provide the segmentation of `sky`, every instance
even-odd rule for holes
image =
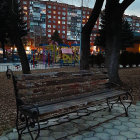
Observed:
[[[132,3],[125,12],[125,14],[130,15],[135,15],[140,17],[140,0],[134,0],[136,1]],[[82,0],[50,0],[53,1],[57,1],[63,3],[67,3],[72,5],[81,6],[81,2]],[[95,0],[83,0],[84,3],[84,6],[88,7],[93,8]],[[43,1],[47,1],[49,0],[45,0]]]

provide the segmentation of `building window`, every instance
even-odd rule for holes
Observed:
[[[61,32],[65,34],[65,31],[63,31]]]
[[[48,15],[48,18],[51,18],[51,15]]]
[[[48,20],[48,23],[51,23],[51,20]]]
[[[62,21],[62,24],[65,24],[65,21]]]
[[[51,34],[48,34],[48,37],[51,37]]]
[[[53,28],[56,28],[56,25],[53,25]]]
[[[22,8],[25,10],[27,10],[27,7],[25,6]]]
[[[64,20],[67,18],[63,17],[61,18]]]
[[[60,25],[58,25],[59,30],[60,29]]]
[[[50,28],[48,31],[49,32],[51,32]]]
[[[53,23],[56,23],[55,19],[54,21],[53,19]]]
[[[51,5],[48,5],[49,10],[51,7]]]
[[[65,35],[62,35],[62,38],[65,38]]]
[[[48,13],[51,13],[51,10],[48,10]]]
[[[59,24],[62,22],[58,21],[58,25]]]
[[[64,7],[61,9],[66,10],[66,8]]]
[[[56,11],[53,11],[53,14],[56,14]]]
[[[58,19],[61,19],[60,15],[59,17],[58,15]]]
[[[61,27],[64,29],[65,29],[65,26]]]
[[[27,1],[23,1],[23,4],[27,4]]]
[[[51,25],[48,25],[48,28],[51,28]]]
[[[58,33],[60,33],[60,30],[58,30]]]
[[[65,17],[66,13],[67,12],[62,12],[62,16],[63,14]]]
[[[27,17],[24,17],[24,20],[27,20]]]
[[[89,19],[89,16],[87,16],[87,19]]]
[[[56,6],[53,6],[53,9],[56,9]]]
[[[58,12],[58,15],[62,14],[60,13],[62,12]]]
[[[56,16],[53,16],[54,19],[56,19]]]

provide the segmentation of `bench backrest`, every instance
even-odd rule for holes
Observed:
[[[70,97],[75,96],[79,94],[83,94],[103,88],[104,88],[105,84],[107,81],[106,77],[105,75],[88,73],[78,73],[62,72],[53,72],[49,73],[32,74],[28,74],[16,75],[15,78],[15,87],[17,92],[16,95],[17,98],[22,100],[25,103],[34,103],[42,105],[43,104],[50,103],[55,101],[59,101]]]

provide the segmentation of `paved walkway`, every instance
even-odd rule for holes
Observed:
[[[115,105],[113,110],[110,114],[107,109],[104,109],[100,111],[95,112],[95,110],[99,110],[103,107],[101,106],[95,107],[90,107],[84,110],[82,110],[78,112],[72,113],[62,117],[49,120],[49,121],[42,123],[41,127],[48,127],[41,130],[40,136],[37,140],[140,140],[140,103],[139,101],[136,105],[132,105],[130,109],[129,110],[129,117],[121,116],[117,117],[120,113],[124,112],[123,108],[119,105]],[[17,140],[17,133],[15,129],[13,129],[13,131],[8,133],[3,136],[0,137],[0,140]],[[27,134],[23,136],[23,140],[31,140],[31,139],[28,134]],[[102,105],[105,107],[106,107],[106,105]],[[34,132],[35,136],[36,132]]]

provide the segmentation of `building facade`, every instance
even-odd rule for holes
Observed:
[[[25,15],[23,20],[27,21],[27,25],[29,30],[29,37],[34,43],[35,46],[38,46],[39,43],[42,43],[41,38],[47,37],[46,38],[47,42],[48,41],[50,40],[51,36],[55,31],[56,30],[58,30],[58,32],[64,43],[68,42],[66,41],[80,42],[81,22],[83,27],[86,22],[87,22],[89,17],[92,10],[92,9],[86,7],[80,8],[82,7],[77,7],[73,5],[69,5],[67,4],[49,1],[31,0],[21,0],[21,4],[23,8],[23,11]],[[91,37],[91,42],[94,42],[99,26],[99,22],[98,20],[93,30]]]
[[[131,26],[131,29],[135,32],[140,32],[140,17],[134,16],[124,15],[124,18],[128,21]]]

